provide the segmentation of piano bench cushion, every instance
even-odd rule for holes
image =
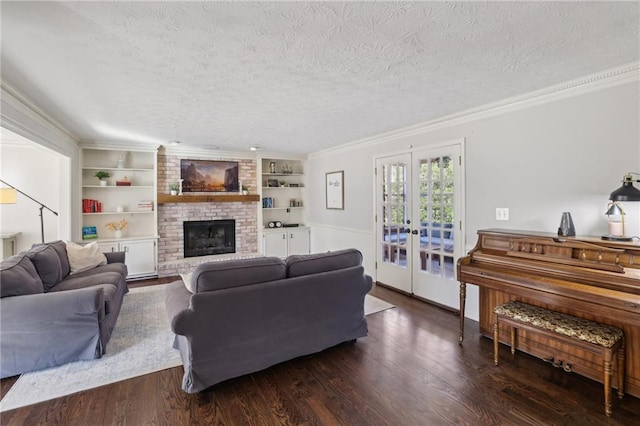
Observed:
[[[606,348],[610,348],[623,338],[624,335],[622,330],[616,327],[581,318],[576,317],[516,301],[510,301],[494,308],[494,314],[501,316],[542,329],[549,330],[559,334],[577,339]]]

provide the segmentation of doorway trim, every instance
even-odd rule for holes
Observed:
[[[372,175],[372,201],[372,208],[375,213],[378,206],[377,189],[377,173],[380,173],[376,169],[378,161],[387,157],[405,154],[413,154],[420,151],[450,147],[458,145],[460,156],[459,172],[460,176],[460,206],[458,231],[461,239],[460,243],[462,247],[462,255],[466,249],[466,176],[465,172],[466,168],[466,155],[465,137],[433,143],[426,143],[418,145],[411,145],[406,149],[383,152],[374,155],[372,159],[373,165],[373,169],[377,171]],[[377,240],[378,222],[374,219],[371,226],[373,238],[372,245],[372,252],[376,254],[376,260],[374,281],[378,283],[378,270],[377,266],[378,254],[378,238]],[[411,292],[412,297],[414,292]]]

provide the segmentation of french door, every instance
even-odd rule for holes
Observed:
[[[377,280],[382,283],[450,307],[458,308],[459,301],[455,270],[457,259],[463,254],[462,201],[463,197],[460,144],[445,147],[433,148],[377,159],[376,163],[377,181],[377,191],[376,198]]]

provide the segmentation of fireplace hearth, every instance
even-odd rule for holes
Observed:
[[[184,238],[184,258],[191,257],[232,253],[236,253],[235,230],[235,220],[231,219],[229,220],[213,220],[187,221],[183,222]]]

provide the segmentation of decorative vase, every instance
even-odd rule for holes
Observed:
[[[107,181],[103,180],[100,180],[100,186],[107,186]]]
[[[178,194],[178,191],[176,190],[170,190],[170,195],[174,196]]]
[[[123,235],[122,230],[116,230],[114,235],[116,239],[117,238],[122,238]]]

